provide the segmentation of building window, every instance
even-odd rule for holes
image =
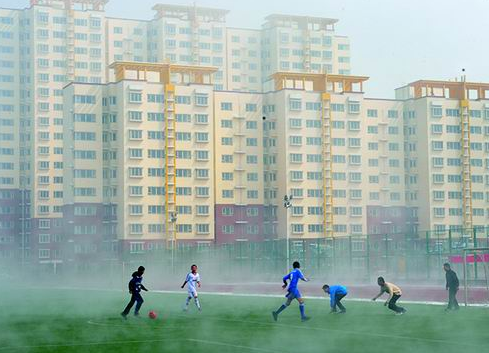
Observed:
[[[431,114],[433,118],[438,118],[442,117],[443,112],[443,108],[440,106],[432,106],[431,109]]]
[[[200,106],[208,106],[208,95],[205,93],[196,93],[195,96],[195,105]]]
[[[302,102],[300,98],[289,98],[289,109],[292,111],[301,111],[302,109]]]
[[[360,112],[360,103],[358,102],[350,101],[348,104],[348,113],[351,114],[359,114]]]
[[[221,105],[221,110],[224,111],[232,111],[232,103],[230,102],[222,102]]]

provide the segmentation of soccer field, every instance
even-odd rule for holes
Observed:
[[[304,324],[300,321],[297,303],[293,303],[279,318],[279,322],[273,322],[271,312],[284,302],[282,298],[201,294],[202,312],[198,313],[193,305],[187,314],[181,310],[186,294],[146,293],[141,318],[129,317],[126,322],[119,316],[129,296],[122,292],[44,289],[40,290],[24,290],[0,291],[1,300],[0,323],[0,352],[193,352],[271,352],[291,353],[312,352],[438,352],[487,351],[489,347],[489,310],[481,308],[461,308],[459,312],[445,313],[442,306],[416,305],[403,305],[409,310],[405,316],[396,316],[382,305],[383,301],[372,303],[344,301],[348,311],[345,315],[329,314],[328,300],[306,299],[306,312],[312,319]],[[147,316],[148,310],[155,310],[159,315],[157,320],[150,320]]]

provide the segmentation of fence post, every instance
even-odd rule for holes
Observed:
[[[406,279],[409,279],[409,269],[410,267],[408,263],[409,253],[409,233],[407,232],[403,235],[405,235],[404,240],[405,241],[404,246],[404,269],[406,277]]]
[[[317,241],[316,253],[317,261],[316,260],[317,268],[317,273],[320,273],[320,242],[320,238],[318,238]]]
[[[351,276],[353,269],[352,267],[353,259],[352,240],[352,237],[350,234],[349,239],[349,271]]]
[[[476,281],[478,278],[478,270],[477,259],[478,255],[474,252],[473,254],[474,258],[474,277]],[[474,226],[473,231],[473,243],[474,243],[473,247],[475,248],[478,246],[477,243],[477,230]]]
[[[120,289],[121,289],[124,296],[125,292],[122,289],[124,288],[125,280],[125,263],[126,262],[122,261],[121,276],[121,285]]]
[[[333,237],[332,240],[332,262],[331,271],[333,275],[335,270],[336,264],[336,256],[335,241],[335,237]]]
[[[426,251],[427,269],[427,277],[429,280],[430,276],[430,264],[429,241],[429,231],[426,231]]]
[[[452,252],[452,231],[453,230],[449,229],[448,234],[448,241],[449,250],[448,252],[450,256]]]
[[[367,259],[366,257],[367,277],[368,281],[370,281],[370,244],[370,238],[369,234],[367,234],[366,243]]]

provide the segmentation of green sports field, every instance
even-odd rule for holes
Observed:
[[[348,311],[346,315],[328,315],[328,301],[324,300],[307,300],[306,313],[313,318],[308,322],[300,323],[298,306],[295,302],[280,317],[277,323],[273,322],[270,312],[283,302],[282,298],[261,297],[223,296],[201,294],[202,312],[198,313],[193,305],[187,314],[180,311],[186,294],[146,293],[141,318],[129,317],[126,322],[120,318],[119,313],[126,304],[127,296],[122,292],[43,289],[39,290],[13,290],[0,292],[0,352],[193,352],[275,352],[290,353],[313,352],[423,352],[443,353],[470,351],[484,352],[489,350],[489,310],[481,308],[462,308],[459,312],[445,313],[442,306],[414,305],[403,305],[409,310],[405,316],[395,316],[381,303],[345,302]],[[150,320],[146,315],[151,308],[159,313],[158,320]]]

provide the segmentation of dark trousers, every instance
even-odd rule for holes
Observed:
[[[397,300],[402,296],[394,294],[390,300],[388,304],[388,308],[396,312],[397,313],[404,312],[405,310],[405,309],[401,307],[396,305]]]
[[[136,302],[136,305],[134,313],[136,315],[138,315],[140,309],[144,301],[140,293],[133,293],[131,297],[131,299],[122,313],[124,316],[128,315],[135,302]]]
[[[449,298],[448,305],[447,309],[455,309],[455,310],[459,308],[459,305],[457,300],[456,297],[458,290],[458,288],[454,287],[456,288],[449,287],[448,291],[449,295]]]
[[[345,294],[336,293],[335,296],[334,301],[334,305],[332,309],[335,313],[336,311],[336,307],[338,307],[342,313],[346,311],[346,308],[342,305],[341,300],[347,295]]]

